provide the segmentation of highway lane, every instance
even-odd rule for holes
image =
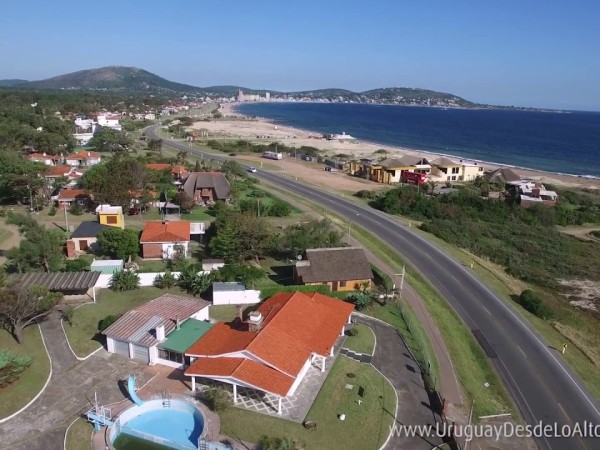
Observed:
[[[553,350],[507,305],[482,284],[471,272],[423,238],[399,224],[384,213],[359,205],[318,188],[307,186],[275,173],[260,170],[256,176],[308,199],[360,225],[398,252],[419,271],[445,298],[471,330],[498,371],[528,425],[535,425],[540,422],[546,425],[569,425],[600,424],[600,407],[596,399],[589,394],[579,379]],[[539,437],[535,440],[540,448],[557,449],[600,448],[600,440],[580,437],[566,438]],[[165,144],[175,148],[222,161],[228,158],[192,149],[181,143],[165,140]],[[147,131],[152,137],[152,130]]]

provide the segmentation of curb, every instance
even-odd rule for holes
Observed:
[[[389,379],[376,367],[371,363],[370,363],[373,368],[389,383],[393,390],[395,395],[396,400],[396,404],[394,416],[392,424],[388,436],[386,440],[378,450],[383,450],[388,444],[394,433],[395,427],[395,423],[398,413],[399,404],[399,400],[398,393],[396,389]]]
[[[17,411],[9,416],[4,418],[0,419],[0,424],[4,423],[10,420],[25,410],[30,406],[40,397],[47,387],[52,377],[53,372],[52,361],[51,357],[48,351],[42,331],[41,327],[38,322],[38,327],[44,348],[47,356],[50,363],[50,369],[48,377],[42,389],[38,392],[34,398],[30,400],[27,404]]]
[[[84,357],[80,357],[76,354],[72,348],[65,330],[63,323],[64,321],[62,317],[61,316],[60,323],[62,331],[69,349],[75,358],[79,361],[84,361],[86,360],[96,353],[102,349],[103,349],[103,345],[86,356]],[[88,304],[95,304],[95,302],[87,302],[77,306],[74,310],[79,309],[79,308]]]

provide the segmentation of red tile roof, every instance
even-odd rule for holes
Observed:
[[[174,175],[184,174],[188,173],[187,169],[183,166],[179,165],[174,165],[163,163],[146,163],[146,168],[157,171],[170,170],[170,173]]]
[[[85,190],[79,189],[65,189],[60,191],[58,198],[58,200],[63,201],[67,201],[79,199],[85,199],[91,197]]]
[[[55,177],[66,176],[71,172],[72,168],[69,166],[50,166],[44,174],[44,176],[49,177]]]
[[[190,241],[190,222],[186,221],[170,221],[165,223],[158,221],[149,221],[144,224],[144,229],[140,238],[140,243],[163,242],[173,242]]]
[[[263,316],[263,323],[259,332],[252,332],[245,328],[237,329],[231,324],[219,323],[187,350],[186,354],[197,357],[208,356],[221,356],[244,351],[263,361],[265,365],[270,366],[289,376],[296,377],[311,354],[328,355],[345,323],[353,310],[353,305],[321,294],[279,293],[264,301],[257,309]]]
[[[66,156],[65,159],[73,160],[73,159],[77,160],[90,159],[97,159],[101,157],[100,153],[85,151],[79,151],[81,152],[74,153]]]
[[[45,161],[46,160],[59,160],[61,157],[58,155],[46,155],[38,153],[32,153],[27,156],[28,159],[33,160]]]
[[[199,376],[213,378],[225,378],[245,384],[270,393],[282,396],[286,396],[293,384],[295,379],[265,365],[246,358],[220,357],[216,358],[200,358],[194,361],[189,368],[185,371],[185,375],[190,376]]]

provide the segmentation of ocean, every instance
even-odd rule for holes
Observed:
[[[248,103],[237,106],[237,111],[242,114],[270,119],[277,123],[320,133],[347,133],[361,140],[385,145],[402,147],[472,160],[592,178],[600,178],[600,112],[572,112],[566,113],[508,110],[446,109],[390,105],[319,103],[272,103]]]

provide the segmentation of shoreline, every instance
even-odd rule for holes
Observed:
[[[581,175],[547,171],[533,168],[464,157],[447,153],[388,145],[362,139],[348,143],[341,144],[335,148],[323,148],[324,144],[319,147],[319,140],[315,139],[310,145],[326,153],[345,150],[353,150],[363,156],[372,155],[378,150],[386,150],[388,157],[396,157],[402,155],[420,156],[429,159],[435,159],[439,157],[446,157],[454,160],[468,162],[483,166],[487,169],[494,170],[500,168],[510,168],[523,177],[542,182],[564,186],[577,187],[592,189],[600,189],[600,177],[592,175]],[[242,123],[254,122],[256,129],[263,127],[267,134],[273,129],[289,132],[294,140],[299,135],[309,135],[297,140],[323,136],[320,132],[299,128],[292,125],[281,124],[272,119],[260,117],[250,120],[250,116],[244,115],[237,109],[241,104],[237,102],[220,104],[220,109],[224,116],[238,117]],[[289,137],[283,138],[272,137],[272,141],[282,141]],[[245,136],[247,140],[257,141],[254,136]],[[293,142],[283,142],[287,145],[292,146]]]

